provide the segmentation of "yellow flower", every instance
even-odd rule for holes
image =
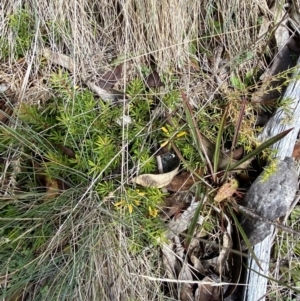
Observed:
[[[133,206],[132,204],[125,201],[126,200],[122,200],[116,203],[114,203],[114,207],[116,207],[116,209],[121,209],[123,208],[128,209],[129,213],[131,214],[133,211]]]
[[[169,140],[164,141],[163,143],[161,143],[160,147],[162,148],[168,144],[169,142]]]
[[[149,215],[152,217],[156,217],[158,213],[158,210],[156,208],[152,208],[151,206],[148,207]]]
[[[140,204],[140,200],[134,200],[133,203],[134,201],[135,205],[139,206]]]
[[[187,134],[186,133],[185,131],[183,131],[179,132],[177,135],[176,133],[176,138],[179,138]]]
[[[161,129],[164,133],[169,133],[168,129],[167,128],[163,126]]]
[[[172,138],[169,131],[166,127],[162,126],[164,127],[161,127],[161,129],[168,137],[166,141],[162,142],[160,146],[161,148],[165,146],[169,143]],[[175,138],[179,138],[186,135],[187,133],[185,131],[182,131],[178,132],[175,136]]]
[[[119,208],[123,207],[126,203],[125,200],[122,200],[116,203],[114,203],[114,206],[118,208]]]
[[[145,196],[145,192],[140,192],[138,189],[137,192],[138,190],[138,195],[141,196]]]

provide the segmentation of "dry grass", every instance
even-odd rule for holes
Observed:
[[[235,90],[230,87],[229,71],[222,78],[220,71],[222,66],[228,67],[243,79],[247,71],[259,68],[262,72],[266,65],[262,58],[268,46],[269,39],[258,39],[261,12],[268,12],[266,1],[212,0],[197,1],[191,0],[105,0],[47,1],[22,0],[18,1],[4,1],[0,6],[0,53],[1,61],[0,82],[9,83],[11,105],[24,101],[34,103],[43,103],[51,96],[48,84],[53,66],[47,65],[40,55],[44,48],[70,56],[74,61],[72,76],[75,85],[79,83],[81,78],[92,74],[96,76],[110,69],[112,60],[117,58],[127,66],[120,85],[123,89],[131,78],[141,74],[142,68],[154,64],[161,75],[178,77],[180,88],[185,90],[199,112],[208,104],[223,99],[234,102],[249,96],[256,83],[244,89]],[[171,300],[163,296],[161,282],[140,275],[159,279],[163,276],[159,250],[151,246],[134,257],[129,250],[130,242],[124,231],[123,222],[113,223],[115,217],[101,210],[101,200],[91,194],[93,183],[86,190],[70,192],[60,198],[74,200],[66,206],[65,212],[56,212],[54,216],[56,233],[49,241],[47,249],[41,251],[32,263],[46,270],[35,276],[35,283],[27,283],[24,278],[15,289],[10,287],[11,275],[7,263],[7,270],[1,272],[0,283],[3,294],[7,288],[10,296],[6,300],[33,300],[42,287],[44,291],[44,300]],[[21,10],[27,13],[30,26],[26,30],[29,36],[20,38],[31,41],[26,49],[23,44],[16,41],[16,33],[20,28],[11,25],[11,16],[17,16]],[[2,183],[2,188],[7,193],[11,193],[16,185],[12,176],[10,183]],[[51,259],[51,254],[65,249],[62,253],[61,261],[57,262]],[[67,266],[63,266],[64,254],[69,257]],[[19,164],[11,161],[17,173]],[[196,47],[197,55],[191,50],[192,46]],[[217,54],[221,46],[222,52],[219,58]],[[66,239],[71,232],[71,239],[66,243]],[[45,285],[49,279],[52,286]]]
[[[120,57],[129,65],[130,73],[140,71],[141,66],[146,66],[152,63],[156,64],[160,72],[174,72],[175,67],[181,72],[187,72],[183,89],[188,87],[194,77],[190,69],[190,48],[193,41],[197,43],[197,47],[207,58],[200,57],[200,59],[207,59],[212,63],[208,68],[213,68],[214,53],[219,46],[225,47],[225,52],[222,58],[226,58],[226,63],[240,71],[253,68],[259,61],[262,44],[256,45],[259,22],[259,11],[263,4],[258,5],[257,1],[248,1],[244,3],[237,1],[205,1],[199,2],[178,0],[162,1],[158,5],[156,1],[96,1],[55,2],[41,1],[19,1],[17,5],[7,1],[0,12],[2,21],[1,32],[4,42],[8,42],[8,54],[14,54],[16,49],[15,30],[9,24],[10,20],[9,16],[24,8],[29,13],[33,28],[31,28],[33,39],[28,51],[24,54],[27,62],[34,61],[29,72],[31,76],[39,70],[40,63],[38,55],[44,47],[49,47],[54,51],[70,55],[75,60],[74,71],[74,77],[79,72],[84,75],[91,71],[94,75],[108,67],[112,58]],[[200,73],[195,76],[202,82],[196,91],[200,94],[204,87],[210,84]],[[251,54],[254,59],[244,61],[239,57],[247,52]],[[14,63],[14,55],[9,55],[10,64]],[[124,84],[128,79],[128,75],[124,74]],[[215,89],[209,89],[210,94]],[[207,98],[207,94],[200,97]]]

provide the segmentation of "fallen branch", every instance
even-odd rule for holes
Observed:
[[[262,142],[289,128],[294,128],[288,135],[271,147],[278,152],[275,155],[281,159],[292,156],[293,149],[300,129],[300,82],[299,78],[300,70],[300,57],[297,62],[297,65],[289,85],[283,97],[285,99],[289,99],[290,103],[283,108],[279,108],[275,113],[273,117],[269,120],[259,138]],[[246,288],[244,292],[244,301],[250,301],[265,300],[268,279],[258,274],[268,276],[270,256],[273,238],[273,234],[271,234],[260,243],[254,247],[254,251],[260,261],[264,271],[260,270],[255,261],[250,258],[248,264],[250,269],[248,271],[247,275]]]

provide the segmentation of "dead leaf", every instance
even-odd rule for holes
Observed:
[[[191,266],[185,261],[182,262],[182,267],[178,277],[179,280],[189,280],[193,281],[193,276],[191,270]],[[182,257],[184,257],[184,253],[183,252]]]
[[[193,277],[191,267],[184,259],[185,255],[185,251],[178,236],[174,238],[174,243],[173,241],[168,244],[163,244],[161,250],[162,250],[164,267],[168,278],[172,279],[185,280],[189,280],[193,281]],[[193,288],[191,284],[185,283],[180,286],[180,299],[178,300],[185,301],[190,301],[194,300],[193,297]],[[175,283],[173,286],[174,291],[179,290]]]
[[[180,301],[193,301],[195,300],[194,297],[192,285],[187,283],[183,283],[180,290]]]
[[[44,56],[51,63],[56,64],[65,68],[72,72],[74,71],[75,62],[69,57],[66,55],[56,52],[54,52],[47,48],[44,48],[42,52],[42,56]],[[94,83],[87,79],[81,76],[81,80],[88,86],[88,88],[101,97],[102,100],[110,102],[111,101],[115,100],[115,95],[108,92]]]
[[[57,147],[61,150],[63,154],[67,156],[69,158],[75,158],[75,154],[74,151],[67,147],[62,145],[57,145]]]
[[[155,69],[153,72],[149,74],[145,81],[146,82],[146,86],[150,88],[154,88],[164,86],[163,82],[162,82],[158,73]]]
[[[263,15],[258,36],[258,39],[262,38],[269,32],[269,28],[271,24],[271,22],[267,16]]]
[[[196,211],[199,204],[198,202],[192,202],[192,203],[180,216],[169,221],[167,225],[169,230],[166,234],[166,238],[171,239],[176,236],[185,231],[189,228],[191,222],[194,216]],[[200,224],[201,225],[204,221],[204,217],[199,215],[198,220],[198,224]]]
[[[275,32],[275,37],[277,46],[279,51],[285,46],[286,46],[289,40],[290,36],[288,26],[288,21],[287,14],[285,10],[281,4],[276,1],[272,9],[271,9],[275,18],[275,22],[279,22],[279,24],[276,29]]]
[[[297,141],[294,147],[294,148],[293,152],[292,157],[296,159],[294,160],[299,160],[300,158],[300,141]]]
[[[239,232],[236,226],[234,224],[232,233],[233,249],[237,252],[231,252],[229,256],[228,265],[231,272],[231,284],[229,285],[224,293],[223,297],[224,299],[228,297],[232,294],[233,294],[236,289],[238,284],[240,283],[240,279],[242,272],[243,266],[243,262]]]
[[[54,179],[56,178],[49,179],[51,178],[46,178],[46,190],[45,199],[48,200],[53,199],[58,196],[64,191],[70,188],[68,184],[64,182],[60,179]]]
[[[175,236],[174,238],[175,246],[174,244],[175,250],[175,252],[178,260],[179,258],[180,262],[181,264],[185,259],[185,250],[182,244],[182,241],[180,237],[179,236]],[[179,271],[178,274],[180,274],[181,269],[177,270]]]
[[[216,271],[221,277],[223,269],[227,261],[228,257],[229,254],[233,244],[230,235],[225,231],[223,235],[223,245],[217,260],[216,269]]]
[[[191,204],[194,198],[194,194],[189,191],[181,191],[171,195],[166,198],[165,198],[161,211],[161,218],[165,220],[170,218],[175,215],[176,217],[182,211],[188,208]]]
[[[60,179],[46,177],[44,167],[39,164],[38,162],[34,161],[33,162],[33,168],[37,178],[37,180],[45,186],[46,193],[45,194],[45,201],[54,199],[56,197],[64,191],[70,188],[68,184],[64,182]]]
[[[182,172],[181,174],[174,176],[174,177],[169,185],[166,186],[166,190],[167,189],[170,191],[174,191],[174,192],[178,191],[182,191],[189,190],[193,184],[194,185],[198,180],[199,179],[195,179],[193,175],[189,172]],[[199,176],[202,176],[204,171],[199,169],[195,171]]]
[[[238,182],[236,179],[232,178],[229,182],[224,184],[218,191],[214,199],[215,201],[219,203],[224,200],[232,196],[236,191],[238,187]]]
[[[242,146],[239,147],[233,150],[233,154],[232,157],[234,160],[238,160],[241,159],[244,153],[244,147]]]
[[[96,85],[96,84],[90,81],[86,81],[88,82],[85,82],[88,88],[101,97],[102,100],[108,102],[114,101],[116,98],[116,92],[110,93]],[[123,96],[124,97],[125,97],[124,93]]]
[[[195,293],[195,301],[220,301],[221,299],[221,288],[218,286],[213,286],[209,284],[207,284],[207,282],[216,283],[209,277],[207,276],[201,281],[205,283],[199,283]]]
[[[165,270],[168,277],[168,278],[173,279],[175,278],[176,274],[175,270],[176,270],[177,261],[175,252],[173,250],[174,243],[172,242],[171,241],[168,245],[164,243],[161,248],[162,254],[163,255],[162,257]]]
[[[0,122],[5,123],[12,114],[13,110],[12,106],[8,105],[8,102],[3,99],[0,98]],[[8,97],[5,94],[4,98]],[[1,96],[1,90],[0,92],[0,96]]]
[[[192,285],[188,283],[184,283],[181,285],[180,292],[180,301],[194,301],[194,297]],[[185,261],[183,261],[182,264],[182,268],[179,275],[178,280],[188,280],[193,281],[193,277],[190,265]]]
[[[109,90],[122,78],[123,64],[119,64],[121,65],[116,66],[113,70],[109,71],[104,75],[102,77],[98,82],[99,87],[103,88],[104,89]]]
[[[233,160],[240,160],[242,157],[244,153],[244,149],[243,146],[239,146],[241,147],[236,148],[232,151],[233,150],[229,150],[229,151],[225,153],[228,157],[232,157]]]
[[[59,195],[61,191],[59,187],[59,184],[57,180],[55,179],[46,178],[46,191],[45,198],[49,200],[52,199],[53,199]]]
[[[210,268],[210,267],[205,261],[203,262],[200,261],[198,257],[193,254],[191,254],[190,257],[190,259],[193,265],[193,269],[195,269],[202,275],[206,275],[211,273]],[[198,243],[199,245],[199,240]]]
[[[132,182],[140,185],[144,187],[154,187],[161,188],[167,186],[172,180],[174,176],[178,173],[179,167],[179,165],[177,168],[170,172],[162,174],[144,174],[140,175],[133,179],[132,178]]]

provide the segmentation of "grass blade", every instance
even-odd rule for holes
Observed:
[[[200,154],[201,158],[203,158],[202,152],[204,155],[209,169],[212,176],[213,178],[214,174],[213,169],[209,155],[207,152],[208,148],[208,146],[203,136],[200,132],[196,121],[193,117],[192,109],[185,94],[182,91],[182,96],[183,100],[184,108],[188,123],[192,132],[194,141],[197,146],[199,154]],[[203,161],[205,161],[204,158]]]
[[[228,106],[227,106],[223,114],[220,125],[216,141],[215,151],[214,153],[213,168],[214,174],[218,171],[219,161],[220,154],[221,142],[224,130],[226,120],[228,111]]]
[[[246,234],[245,233],[238,220],[231,206],[227,205],[227,207],[229,210],[231,215],[234,220],[235,224],[239,231],[247,247],[253,258],[257,264],[260,269],[263,270],[260,264],[259,260],[256,255],[252,248],[252,247],[248,239]]]
[[[241,126],[245,110],[246,104],[246,98],[244,98],[243,101],[238,120],[237,125],[235,129],[234,137],[233,138],[231,150],[233,150],[236,146],[238,138],[238,136]]]
[[[243,264],[242,256],[243,254],[241,249],[241,245],[240,241],[239,232],[236,226],[234,224],[233,226],[233,231],[232,235],[233,245],[233,250],[231,251],[232,261],[232,274],[231,283],[228,287],[226,291],[224,293],[223,298],[226,298],[233,294],[236,289],[241,277]],[[233,252],[235,250],[238,252]]]
[[[293,130],[293,128],[291,128],[276,135],[263,143],[258,147],[244,157],[236,163],[234,165],[230,166],[229,170],[233,170],[234,169],[243,163],[254,157],[259,154],[259,153],[275,143],[285,137],[289,132]]]
[[[195,231],[198,221],[198,219],[204,203],[207,198],[207,194],[205,192],[203,196],[199,202],[199,203],[191,222],[191,223],[188,229],[187,234],[184,245],[187,250],[191,241],[194,236]],[[200,189],[200,185],[198,185],[196,189],[196,198],[199,198],[200,195],[202,195]]]

